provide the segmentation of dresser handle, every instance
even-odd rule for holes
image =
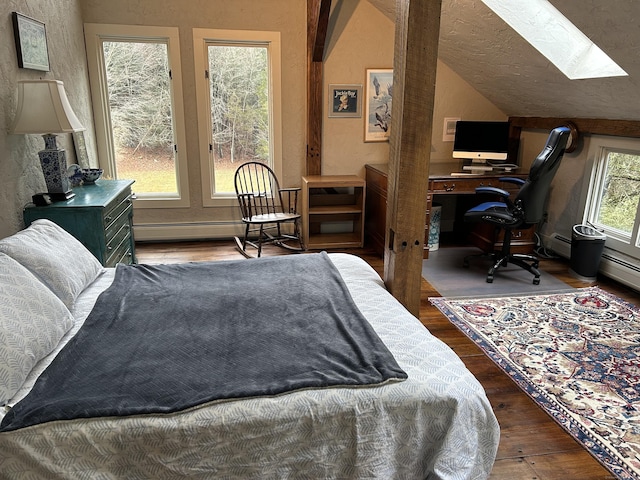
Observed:
[[[449,186],[448,184],[444,184],[444,189],[446,192],[450,192],[454,190],[455,188],[455,184],[453,184]]]

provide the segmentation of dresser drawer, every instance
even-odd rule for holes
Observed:
[[[119,233],[124,226],[128,229],[132,228],[130,226],[133,208],[130,203],[124,210],[120,211],[118,216],[113,219],[105,228],[105,242],[107,246],[111,244],[113,240]]]
[[[107,243],[106,250],[106,265],[104,266],[110,267],[114,266],[121,261],[120,259],[130,253],[132,258],[133,257],[131,249],[132,241],[130,225],[127,223],[122,225],[120,229],[114,237]],[[130,259],[129,261],[125,261],[122,263],[132,263]]]
[[[123,220],[121,218],[124,212],[131,212],[133,203],[130,194],[125,194],[120,196],[105,209],[103,219],[105,231],[109,230]]]

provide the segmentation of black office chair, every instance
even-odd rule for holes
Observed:
[[[543,218],[545,201],[547,197],[550,184],[559,166],[564,153],[570,133],[569,127],[557,127],[551,131],[544,148],[532,164],[527,179],[508,177],[501,178],[501,181],[522,185],[513,202],[509,198],[509,193],[504,190],[493,187],[480,187],[475,190],[478,193],[499,195],[503,200],[485,202],[467,211],[463,219],[468,222],[484,222],[494,225],[497,233],[500,229],[504,229],[504,239],[500,253],[492,252],[487,253],[492,258],[493,264],[487,274],[486,281],[492,284],[495,271],[512,263],[534,274],[533,284],[537,285],[540,281],[539,260],[535,255],[531,255],[511,253],[512,230],[528,228],[536,224]],[[469,267],[469,261],[472,256],[465,257],[463,265]]]
[[[297,202],[299,187],[281,189],[276,176],[272,169],[260,162],[249,162],[239,166],[235,173],[234,181],[237,197],[240,207],[245,230],[243,239],[235,238],[238,250],[248,259],[252,256],[247,249],[249,245],[257,250],[257,257],[261,256],[263,245],[271,243],[290,250],[299,251],[304,250],[300,232],[300,222],[301,216],[297,211]],[[289,241],[295,242],[289,246]]]

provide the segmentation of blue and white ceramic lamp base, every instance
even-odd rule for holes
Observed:
[[[45,134],[43,137],[45,141],[45,149],[39,152],[39,156],[44,177],[48,193],[58,200],[65,200],[73,196],[67,174],[66,154],[65,150],[58,148],[56,144],[56,136],[52,134]]]

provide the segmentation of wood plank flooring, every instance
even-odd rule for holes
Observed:
[[[426,281],[422,280],[420,320],[435,335],[451,347],[483,385],[501,426],[501,439],[495,465],[490,478],[496,480],[601,480],[615,478],[540,408],[472,342],[454,326],[434,307],[429,303],[428,298],[441,295]],[[137,243],[137,255],[139,263],[176,263],[188,261],[212,261],[244,258],[235,250],[233,241],[212,241],[208,242]],[[591,286],[570,276],[567,262],[563,260],[541,260],[541,268],[576,288]],[[602,288],[636,305],[640,305],[640,294],[603,276],[596,284]],[[368,249],[341,250],[362,257],[381,275],[384,267],[382,258]],[[284,249],[270,246],[265,249],[264,255],[275,255],[288,254]]]

